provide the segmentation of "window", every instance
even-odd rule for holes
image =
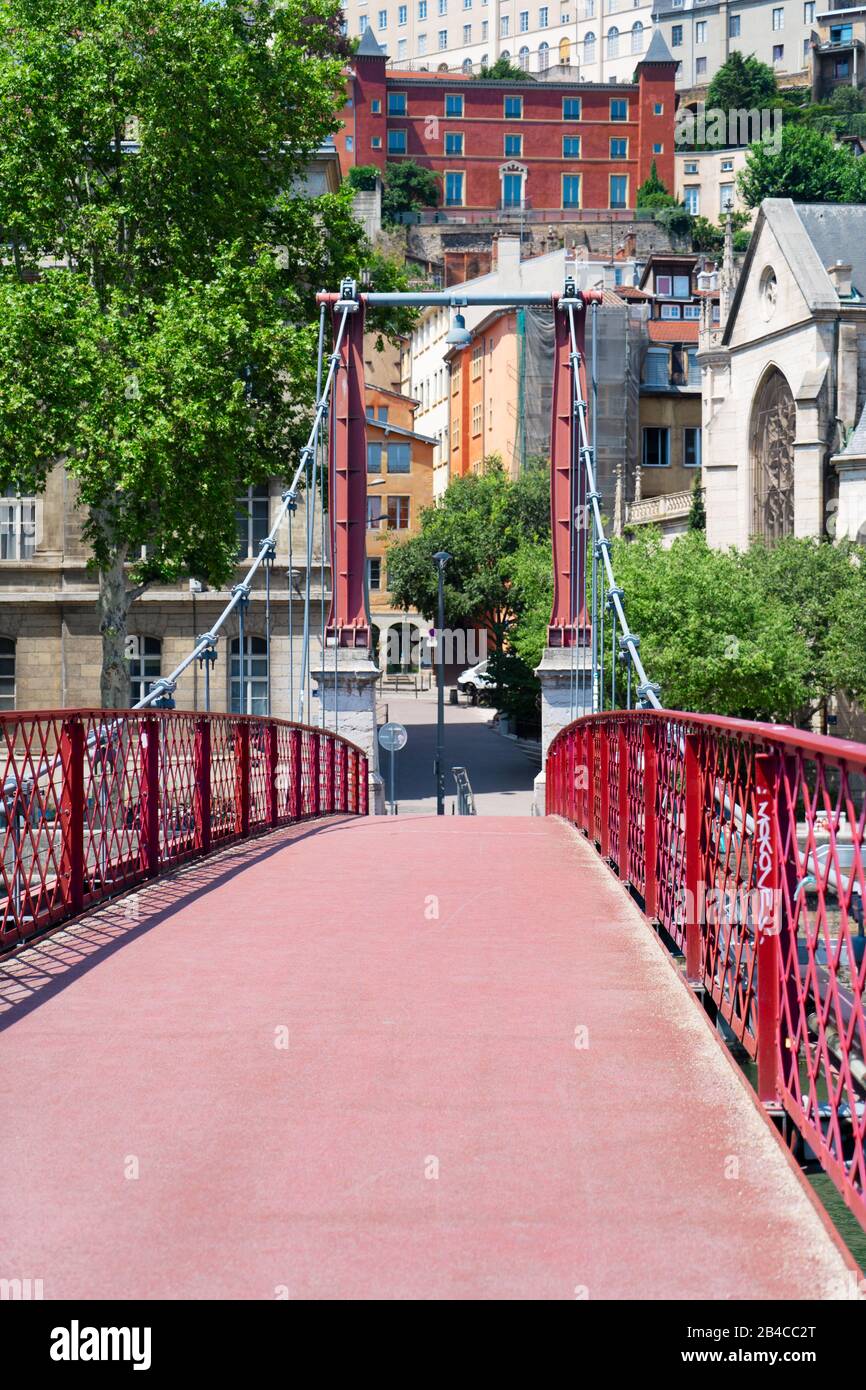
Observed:
[[[772,9],[772,30],[777,31],[783,30],[784,25],[784,7],[777,7]]]
[[[509,17],[507,16],[501,16],[500,23],[500,37],[505,38],[509,36]]]
[[[398,8],[398,26],[405,26],[407,22],[407,5],[400,5]]]
[[[563,144],[562,153],[564,158],[580,158],[580,146],[581,142],[579,136],[567,136],[563,136]]]
[[[669,297],[672,293],[672,279],[670,275],[655,274],[655,291],[656,295]]]
[[[382,145],[382,140],[381,136],[373,136],[371,139],[371,144],[372,148],[377,149],[381,149]]]
[[[463,43],[467,45],[471,43],[471,24],[465,24],[463,27]]]
[[[701,309],[699,304],[684,304],[682,308],[683,319],[690,320],[699,320],[701,315]]]
[[[659,116],[663,115],[664,111],[664,107],[663,103],[657,102],[654,105],[654,115]]]
[[[347,152],[352,152],[354,148],[354,138],[351,136],[346,136],[345,141],[345,147]]]
[[[16,648],[14,639],[0,637],[0,709],[10,710],[15,708],[15,674]]]
[[[638,53],[642,50],[643,44],[643,26],[640,21],[636,21],[632,26],[631,35],[631,49],[632,53]]]
[[[447,49],[447,30],[440,30],[438,33],[438,46],[440,51]]]
[[[595,45],[596,39],[593,31],[588,31],[584,38],[584,63],[591,63],[595,61]]]
[[[784,44],[773,45],[773,62],[779,62],[783,60],[784,52]]]
[[[35,549],[36,513],[36,497],[19,497],[11,487],[0,498],[0,560],[25,560],[32,557]]]
[[[579,120],[581,117],[581,99],[578,97],[569,97],[563,99],[563,120]]]
[[[538,53],[538,68],[540,72],[546,72],[549,66],[549,46],[546,42],[542,42],[539,46]]]
[[[815,0],[807,0],[803,7],[803,20],[804,24],[810,24],[814,22],[815,16]]]
[[[729,15],[729,37],[739,37],[741,32],[741,15]]]
[[[380,473],[382,470],[382,446],[380,442],[367,443],[367,473]]]
[[[699,215],[700,211],[700,190],[699,186],[686,186],[684,190],[684,204],[687,211],[693,216]]]
[[[380,529],[382,521],[382,497],[377,493],[367,496],[366,503],[366,523],[367,529]]]
[[[459,171],[451,171],[445,173],[445,206],[462,206],[464,199],[464,174]]]
[[[852,24],[830,25],[830,42],[839,44],[852,42],[853,28]]]
[[[579,174],[563,175],[562,181],[563,199],[563,208],[580,208],[581,178]]]
[[[263,716],[267,714],[268,698],[268,663],[267,644],[264,638],[248,635],[244,641],[243,683],[241,679],[239,638],[233,638],[230,645],[230,656],[231,712]]]
[[[419,0],[418,7],[418,16],[419,20],[426,20],[428,11],[427,10],[428,0]]]
[[[595,0],[585,0],[585,18],[590,18],[594,17],[595,5]]]
[[[671,40],[672,47],[682,46],[683,38],[683,25],[672,25]]]
[[[522,71],[528,72],[529,68],[530,52],[528,46],[522,46],[519,51],[518,58],[519,65]]]
[[[407,55],[407,40],[403,38],[398,39],[397,54],[398,59],[405,59]]]
[[[464,113],[464,99],[462,94],[450,93],[445,95],[445,116],[448,118],[462,118]]]
[[[523,100],[522,96],[506,95],[504,99],[504,115],[505,119],[521,119],[523,114]]]
[[[480,378],[482,374],[483,357],[484,347],[483,342],[473,345],[471,360],[471,379],[476,380]]]
[[[559,59],[560,65],[566,66],[570,65],[570,42],[568,38],[562,38],[559,43]]]
[[[522,154],[523,138],[521,134],[506,134],[504,138],[504,155],[507,157],[520,157]]]
[[[615,25],[608,29],[607,38],[607,54],[608,58],[614,58],[618,56],[619,46],[619,30]]]
[[[388,116],[405,116],[407,113],[407,95],[405,92],[393,91],[388,93]]]
[[[422,56],[426,54],[427,50],[427,36],[425,32],[418,35],[418,54]]]
[[[382,107],[381,100],[377,98],[371,101],[371,110],[372,114],[381,114]]]
[[[519,33],[525,33],[529,32],[529,11],[521,11],[519,14]]]
[[[720,183],[719,190],[719,207],[720,213],[725,213],[729,207],[733,208],[734,198],[734,186],[733,182]]]
[[[610,99],[610,117],[611,121],[628,121],[628,100],[622,98]]]
[[[696,175],[698,172],[698,165],[696,161],[686,161],[684,164],[684,173],[690,175]]]
[[[849,74],[849,63],[848,59],[839,59],[834,62],[833,69],[835,78],[848,78]]]
[[[686,427],[684,431],[683,444],[683,466],[688,467],[701,467],[701,427]]]
[[[678,320],[681,316],[681,308],[679,304],[664,303],[660,307],[660,316],[662,320]]]
[[[482,407],[481,403],[475,403],[472,408],[472,435],[477,436],[481,434],[482,426]]]
[[[643,427],[643,453],[642,462],[644,467],[667,467],[669,463],[669,429],[665,427]]]
[[[481,37],[483,42],[488,41],[489,31],[489,21],[483,21],[481,26],[482,30]],[[481,66],[485,67],[489,65],[488,55],[482,55]]]
[[[686,298],[690,297],[691,291],[690,277],[687,275],[673,275],[673,296],[676,298]]]
[[[395,495],[387,497],[387,529],[392,530],[408,529],[409,525],[410,509],[410,496]]]
[[[387,133],[387,147],[388,153],[395,154],[405,154],[407,149],[407,133],[405,129],[390,129]]]
[[[129,634],[126,641],[125,654],[130,674],[130,704],[135,705],[149,693],[161,675],[161,641],[156,638]]]
[[[624,175],[612,175],[610,179],[610,201],[609,205],[611,209],[623,209],[627,207],[628,191],[628,177]]]
[[[621,137],[610,138],[610,159],[626,159],[628,156],[628,139]]]
[[[706,74],[707,68],[707,60],[706,56],[696,57],[696,75],[698,76]]]
[[[463,132],[446,132],[444,139],[444,151],[446,155],[453,155],[462,156],[464,152],[464,137]]]
[[[664,149],[663,143],[657,142],[653,144],[653,154],[658,155],[662,154]]]
[[[260,542],[267,536],[269,529],[269,498],[267,485],[249,487],[242,493],[236,496],[236,521],[238,544],[237,559],[242,560],[258,555]]]
[[[541,7],[539,10],[539,27],[542,28],[548,27],[549,20],[548,15],[549,14],[548,7]]]
[[[702,45],[706,43],[707,35],[707,21],[698,21],[695,26],[695,42]]]
[[[507,173],[502,177],[502,208],[520,208],[523,204],[523,174]]]
[[[408,474],[411,470],[411,451],[409,442],[389,442],[386,447],[388,474],[397,473]]]
[[[720,167],[722,172],[729,172],[733,171],[733,160],[728,158],[721,160],[721,164]]]
[[[688,348],[686,353],[687,359],[687,381],[690,386],[701,386],[701,369],[697,359],[697,349],[693,348]]]
[[[378,27],[379,31],[384,31],[387,27],[387,10],[380,10],[377,17]]]
[[[443,16],[447,14],[447,0],[438,0],[438,15]]]
[[[381,557],[368,557],[367,562],[367,575],[368,589],[371,591],[379,591],[381,587]]]
[[[658,347],[649,349],[646,356],[644,366],[644,382],[648,387],[665,388],[669,385],[670,367],[670,355],[668,349]]]

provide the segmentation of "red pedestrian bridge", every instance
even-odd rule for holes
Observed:
[[[778,727],[649,710],[589,716],[563,730],[548,753],[546,818],[368,817],[365,755],[335,734],[262,719],[161,711],[65,713],[3,716],[2,1081],[7,1179],[0,1202],[0,1278],[41,1281],[45,1298],[830,1299],[857,1297],[859,1274],[801,1171],[819,1164],[864,1225],[863,827],[866,748]]]

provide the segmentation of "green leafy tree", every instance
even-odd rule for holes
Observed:
[[[796,628],[790,608],[783,600],[768,596],[740,552],[709,550],[702,532],[690,531],[665,548],[658,532],[643,527],[633,541],[615,541],[612,556],[617,582],[623,589],[630,626],[641,635],[641,655],[650,678],[660,683],[664,702],[668,707],[746,717],[789,721],[807,699],[808,653],[805,640]]]
[[[369,191],[374,190],[377,180],[382,176],[377,165],[355,165],[349,168],[347,177],[351,188],[359,190]]]
[[[436,173],[410,160],[399,162],[389,162],[386,169],[382,202],[382,218],[387,223],[395,223],[406,214],[438,205],[440,193],[440,178]]]
[[[767,144],[757,142],[751,146],[744,169],[738,175],[739,188],[748,207],[757,207],[765,197],[785,197],[802,202],[843,202],[855,200],[859,176],[856,168],[857,162],[847,150],[836,146],[832,138],[806,125],[785,125],[782,130],[779,149],[775,154]]]
[[[526,72],[518,65],[512,62],[502,54],[493,64],[482,68],[475,76],[475,80],[506,80],[524,82],[530,82],[535,80],[530,74]]]
[[[808,659],[805,675],[806,697],[796,716],[799,723],[808,724],[817,712],[826,719],[828,700],[839,692],[862,704],[866,696],[866,548],[847,540],[835,542],[789,537],[772,547],[755,542],[743,558],[746,570],[771,601],[783,604],[789,613],[795,631],[805,645]]]
[[[716,73],[708,88],[706,102],[707,109],[738,110],[766,109],[778,105],[778,87],[773,69],[750,54],[745,56],[738,50],[734,50]]]
[[[235,547],[234,498],[238,487],[288,472],[307,427],[303,412],[288,404],[313,398],[315,289],[365,265],[368,248],[351,212],[351,191],[308,201],[293,189],[314,150],[337,123],[346,53],[337,0],[224,0],[220,5],[184,0],[0,0],[0,237],[9,250],[0,268],[0,484],[37,492],[62,458],[98,571],[103,704],[120,708],[130,700],[125,648],[129,607],[147,584],[192,574],[219,585],[232,573]]]
[[[638,188],[636,196],[636,204],[638,208],[659,209],[677,206],[677,200],[667,189],[664,183],[659,177],[655,160],[653,159],[648,177]]]
[[[704,490],[699,472],[694,477],[691,490],[691,500],[687,524],[689,531],[706,532],[706,511],[704,497]]]

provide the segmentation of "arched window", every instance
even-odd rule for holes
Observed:
[[[161,674],[161,641],[157,638],[130,634],[127,638],[125,653],[129,667],[131,692],[130,699],[131,705],[135,705],[149,693]]]
[[[766,375],[754,398],[751,426],[751,452],[753,507],[753,533],[772,543],[792,534],[794,529],[794,443],[796,431],[796,407],[789,384],[781,372],[774,366]]]
[[[501,59],[505,61],[509,60],[511,55],[509,50],[503,50],[500,55]]]
[[[240,648],[238,636],[232,639],[230,647],[230,712],[261,715],[267,715],[268,669],[267,645],[264,638],[248,635],[245,639],[245,653],[243,679],[243,699],[240,668]]]
[[[584,38],[584,63],[593,63],[595,60],[595,55],[596,37],[593,31],[588,31]]]
[[[470,75],[472,72],[472,63],[471,59],[467,58],[462,62],[462,70],[464,74]]]
[[[530,49],[527,46],[523,46],[519,51],[518,59],[520,68],[525,72],[527,72],[529,68]]]
[[[638,53],[642,51],[643,45],[643,24],[639,21],[635,21],[632,27],[631,34],[631,49],[632,53]]]
[[[238,540],[238,551],[237,558],[241,560],[255,557],[258,553],[260,542],[267,536],[269,529],[269,490],[266,484],[249,487],[236,497],[236,517]]]
[[[615,26],[611,26],[607,33],[607,54],[608,58],[613,58],[618,56],[619,46],[619,29]]]
[[[14,639],[4,637],[0,639],[0,710],[10,710],[15,708],[16,645]]]
[[[437,68],[437,71],[442,72],[448,72],[449,68],[447,63],[440,63]]]
[[[562,38],[559,43],[559,61],[560,65],[570,65],[570,42],[568,38]]]
[[[480,66],[483,70],[489,67],[489,54],[482,55]]]
[[[549,44],[544,42],[539,46],[538,55],[538,68],[540,72],[547,71],[549,65]]]

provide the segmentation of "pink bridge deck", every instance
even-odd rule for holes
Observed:
[[[227,851],[112,905],[7,963],[0,974],[5,1173],[0,1206],[0,1276],[43,1279],[45,1298],[815,1298],[850,1297],[853,1266],[830,1234],[806,1188],[652,934],[592,850],[560,821],[406,818],[301,826]]]

